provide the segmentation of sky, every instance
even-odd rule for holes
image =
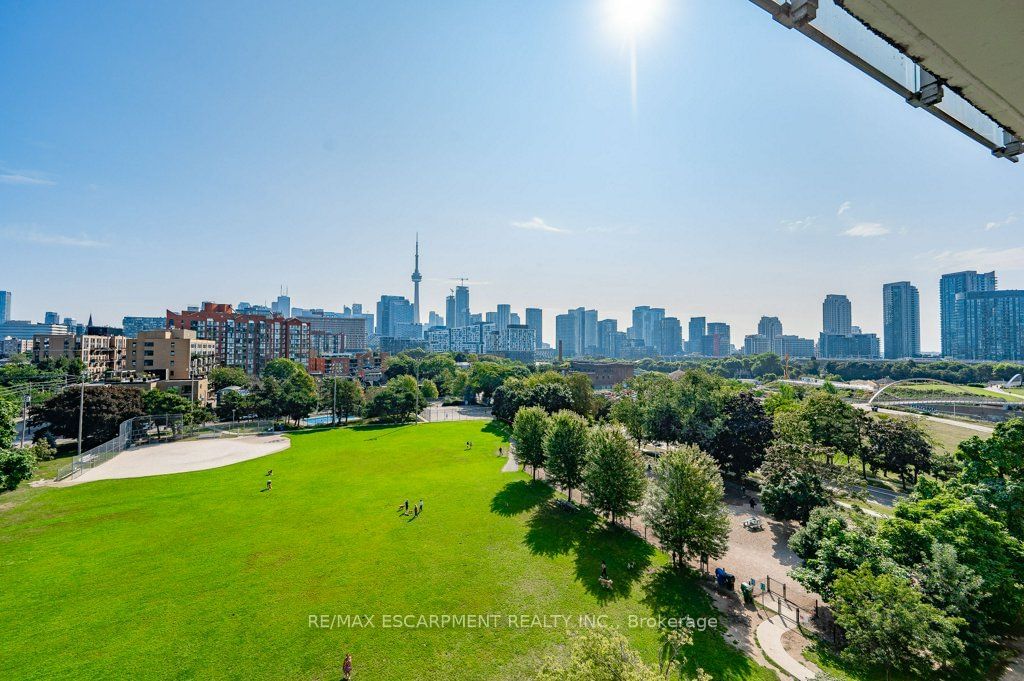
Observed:
[[[0,285],[13,293],[13,317],[41,320],[44,311],[117,325],[123,315],[157,316],[205,301],[268,302],[286,285],[296,306],[336,309],[356,301],[371,309],[381,294],[410,295],[414,237],[420,233],[423,310],[444,311],[444,297],[457,276],[469,278],[473,311],[492,310],[498,303],[545,308],[545,340],[553,341],[555,314],[583,305],[627,325],[634,305],[660,306],[684,322],[692,315],[729,323],[737,345],[763,315],[780,316],[785,332],[816,338],[824,295],[843,292],[852,299],[854,323],[881,335],[881,284],[908,279],[921,289],[922,349],[938,350],[938,276],[963,269],[997,269],[1001,288],[1024,288],[1024,164],[1010,164],[919,110],[745,0],[665,2],[651,25],[637,35],[636,96],[633,100],[629,41],[610,24],[605,0],[267,2],[8,2],[0,5]]]

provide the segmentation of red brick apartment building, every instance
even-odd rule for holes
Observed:
[[[187,329],[195,331],[198,339],[215,341],[215,356],[218,364],[243,368],[247,373],[255,375],[260,374],[268,362],[280,358],[289,358],[308,368],[311,351],[309,323],[298,319],[274,315],[236,313],[230,304],[204,303],[202,310],[177,313],[166,310],[167,327],[173,329]]]
[[[343,355],[316,357],[311,357],[309,362],[308,369],[310,373],[317,376],[359,379],[362,383],[373,384],[381,382],[383,375],[383,365],[389,355],[385,352],[376,352],[368,351],[360,353],[348,353]]]

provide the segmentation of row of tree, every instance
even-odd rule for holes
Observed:
[[[591,507],[615,521],[620,518],[640,511],[646,524],[663,545],[681,562],[699,555],[717,559],[726,552],[729,527],[728,516],[723,503],[724,489],[722,477],[714,460],[696,446],[684,446],[667,452],[650,465],[650,480],[643,458],[632,441],[616,426],[591,427],[585,418],[573,411],[563,410],[549,416],[542,407],[521,408],[514,418],[512,430],[517,460],[533,469],[534,478],[538,468],[544,468],[548,481],[566,490],[570,498],[574,489],[580,489]]]

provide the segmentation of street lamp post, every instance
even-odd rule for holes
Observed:
[[[80,404],[78,430],[78,456],[81,457],[82,451],[83,426],[84,416],[84,392],[86,375],[84,373],[81,378],[82,378],[80,385]]]

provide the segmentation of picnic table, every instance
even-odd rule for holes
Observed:
[[[759,518],[755,516],[751,516],[743,522],[743,527],[751,531],[760,531],[764,529],[762,522]]]

